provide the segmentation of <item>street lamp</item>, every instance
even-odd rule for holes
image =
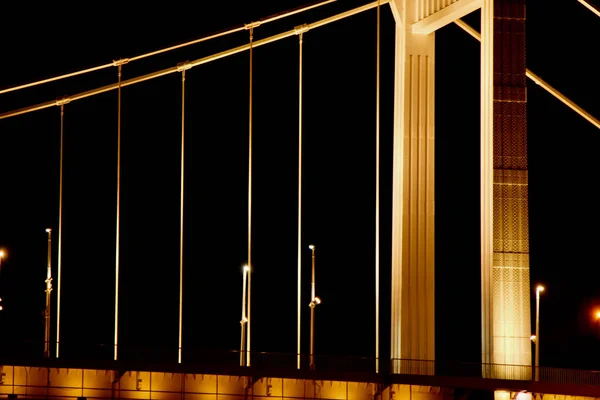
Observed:
[[[1,274],[2,261],[5,256],[5,252],[2,250],[0,250],[0,272]],[[0,311],[4,310],[3,309],[2,298],[0,298]],[[0,283],[0,287],[1,289],[1,285]]]
[[[596,325],[595,323],[596,328],[600,330],[600,310],[599,310],[594,313],[596,320],[595,318]]]
[[[248,320],[246,316],[246,300],[247,296],[246,292],[247,284],[247,277],[250,269],[247,265],[243,267],[243,277],[242,300],[242,312],[240,324],[241,324],[241,334],[240,357],[240,366],[244,366],[245,364],[246,348],[245,350],[246,336],[246,327]]]
[[[315,245],[309,245],[309,248],[312,252],[312,268],[311,291],[311,302],[308,304],[311,310],[310,319],[310,358],[309,363],[310,369],[315,369],[314,356],[314,314],[316,306],[321,303],[320,298],[315,295]]]
[[[46,296],[45,319],[44,351],[44,356],[48,358],[50,357],[50,330],[51,320],[50,316],[51,296],[52,287],[51,264],[51,229],[49,228],[45,230],[48,235],[47,262],[47,277],[45,281],[46,285],[46,291],[45,289]]]
[[[541,285],[536,286],[536,328],[535,335],[531,336],[535,346],[535,381],[539,380],[539,338],[540,304],[540,293],[544,291],[544,287]]]

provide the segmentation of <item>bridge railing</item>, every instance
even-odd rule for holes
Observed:
[[[535,367],[525,365],[491,364],[458,361],[402,359],[380,360],[370,357],[359,357],[317,354],[311,357],[305,354],[299,355],[287,353],[254,352],[249,353],[250,367],[254,372],[261,371],[276,370],[292,374],[300,370],[312,370],[326,372],[391,375],[412,375],[533,381],[535,376]],[[177,365],[177,348],[119,346],[119,361],[113,361],[114,349],[113,345],[96,345],[72,343],[68,344],[61,344],[61,356],[59,360],[43,357],[43,343],[38,342],[0,343],[0,365],[47,365],[56,364],[67,365],[71,363],[108,366],[112,363],[152,365],[159,368]],[[234,350],[204,349],[184,348],[183,353],[183,361],[182,368],[207,370],[219,368],[227,369],[247,367],[245,363],[241,363],[240,351]],[[558,384],[592,385],[600,386],[600,371],[547,367],[539,367],[539,382]],[[55,346],[51,346],[53,355]]]
[[[430,375],[452,377],[514,380],[531,381],[535,380],[536,367],[525,365],[497,364],[454,361],[444,361],[393,359],[391,361],[390,374],[405,374]],[[600,371],[564,368],[540,366],[538,381],[546,383],[559,384],[590,385],[600,386]]]
[[[589,385],[593,385],[595,386],[600,385],[600,371],[569,369],[562,368],[540,367],[539,377],[539,381],[543,382],[559,384]]]

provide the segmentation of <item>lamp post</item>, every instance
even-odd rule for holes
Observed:
[[[45,294],[46,292],[45,323],[44,346],[44,357],[49,358],[50,356],[50,331],[51,319],[50,315],[51,299],[52,284],[51,265],[51,230],[49,227],[46,231],[48,235],[47,262],[47,277],[45,281],[46,285]]]
[[[315,307],[322,302],[319,297],[316,297],[315,282],[315,245],[309,245],[309,248],[312,252],[312,267],[311,290],[311,302],[308,304],[311,310],[310,319],[310,356],[309,365],[310,369],[315,369],[314,356],[314,319]]]
[[[241,325],[241,334],[240,357],[240,366],[246,365],[245,361],[246,357],[246,351],[245,347],[246,339],[246,325],[248,321],[246,315],[246,300],[247,296],[246,292],[247,284],[247,276],[249,272],[249,266],[243,266],[243,277],[242,300],[242,314],[240,323]]]
[[[0,250],[0,272],[1,274],[2,261],[5,256],[5,254],[3,250]],[[2,299],[0,296],[0,311],[4,310],[3,309]],[[1,279],[0,281],[0,290],[1,288]]]
[[[535,346],[535,381],[539,381],[539,340],[540,342],[539,335],[540,308],[540,293],[544,291],[544,287],[541,285],[536,286],[536,327],[535,336],[533,339]]]

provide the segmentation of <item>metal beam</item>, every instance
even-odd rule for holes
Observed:
[[[551,94],[596,127],[596,128],[600,129],[600,121],[568,98],[530,70],[526,68],[526,76],[538,85],[545,89],[549,93]],[[465,22],[459,19],[454,22],[473,37],[480,41],[481,41],[481,37],[479,33]]]
[[[452,4],[417,22],[412,25],[412,34],[422,34],[427,35],[449,24],[482,7],[482,0],[460,0]]]
[[[600,7],[598,7],[594,5],[589,3],[589,1],[583,0],[578,0],[579,2],[595,14],[599,17],[600,17]]]

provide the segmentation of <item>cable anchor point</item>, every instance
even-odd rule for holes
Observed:
[[[185,61],[178,64],[177,65],[177,70],[178,72],[182,72],[191,68],[192,66],[192,65],[189,61]]]
[[[124,58],[126,59],[113,60],[113,65],[116,67],[126,64],[130,61],[129,58]]]
[[[245,29],[248,30],[259,27],[261,25],[261,21],[255,21],[257,22],[253,22],[245,24],[244,25]]]
[[[304,24],[294,27],[295,34],[298,35],[302,34],[309,31],[310,28],[308,24],[304,23],[306,24]]]
[[[61,106],[67,104],[71,101],[71,98],[67,96],[63,96],[62,98],[57,99],[55,103],[57,107],[58,106]]]

